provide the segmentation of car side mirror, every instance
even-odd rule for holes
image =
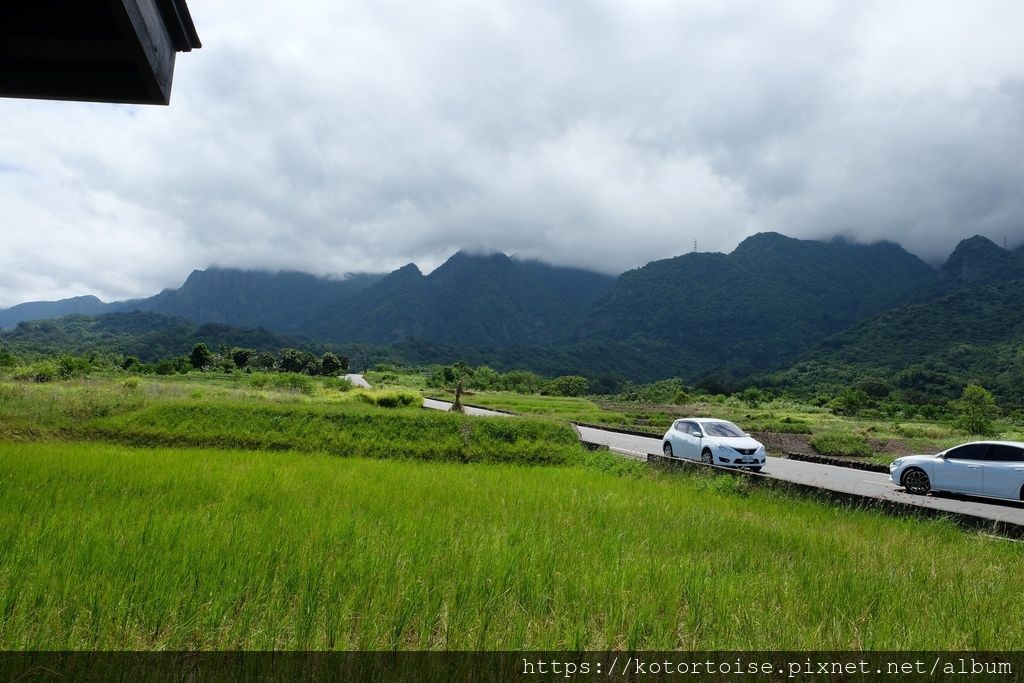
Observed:
[[[696,438],[702,438],[703,434],[699,432],[695,431],[691,431],[693,432],[690,432],[690,435]]]

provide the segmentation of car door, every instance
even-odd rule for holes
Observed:
[[[1018,447],[1006,444],[993,444],[986,454],[986,459],[983,468],[983,486],[985,495],[1016,500],[1020,500],[1022,486],[1024,486],[1024,452]]]
[[[696,422],[688,421],[681,421],[678,426],[677,435],[680,446],[679,456],[687,459],[699,460],[701,438],[695,435],[701,433],[700,428]]]
[[[672,453],[673,457],[677,458],[681,457],[683,446],[681,441],[680,426],[680,422],[676,421],[668,431],[665,438],[672,448]]]
[[[980,443],[974,443],[957,447],[947,452],[945,457],[937,459],[933,468],[932,489],[978,495],[984,495],[983,482],[983,470],[985,463],[985,456],[990,444]]]

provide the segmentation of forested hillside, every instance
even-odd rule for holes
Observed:
[[[695,253],[653,263],[622,275],[609,299],[591,312],[580,334],[581,341],[642,339],[656,341],[696,357],[702,370],[726,370],[739,375],[784,365],[828,336],[874,314],[905,302],[911,295],[937,281],[935,270],[897,245],[886,242],[867,246],[838,241],[824,242],[798,240],[768,232],[747,239],[730,254]]]

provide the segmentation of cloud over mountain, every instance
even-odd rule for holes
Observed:
[[[0,194],[5,228],[0,257],[0,305],[88,293],[108,299],[143,295],[177,283],[181,273],[211,265],[333,273],[387,271],[414,260],[427,272],[458,248],[500,251],[613,273],[693,249],[729,251],[745,237],[768,228],[811,239],[841,234],[859,241],[894,240],[928,261],[942,260],[962,237],[979,233],[1014,248],[1024,240],[1024,184],[1024,49],[1016,29],[1024,20],[1024,5],[1004,0],[959,4],[908,2],[771,3],[569,2],[474,0],[307,2],[299,12],[286,4],[229,2],[192,4],[205,48],[181,57],[170,109],[0,100]]]

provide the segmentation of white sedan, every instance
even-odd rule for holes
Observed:
[[[1024,443],[1016,442],[987,441],[964,444],[935,455],[917,455],[898,458],[890,464],[890,480],[895,484],[903,486],[908,493],[922,495],[932,491],[940,491],[1013,500],[1017,501],[1024,500]]]
[[[663,438],[663,454],[669,458],[681,458],[700,461],[709,464],[747,468],[756,472],[761,470],[765,463],[766,453],[764,445],[749,436],[733,423],[723,420],[700,418],[686,418],[675,421]]]

